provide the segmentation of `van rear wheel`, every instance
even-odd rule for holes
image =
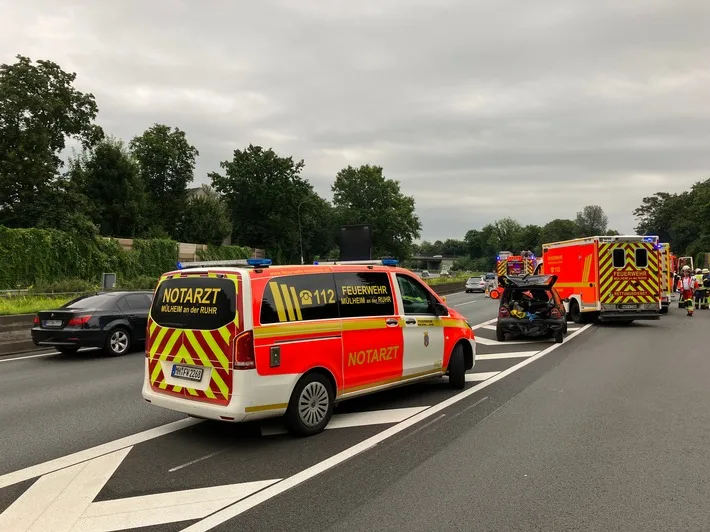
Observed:
[[[298,436],[311,436],[323,431],[332,417],[334,409],[334,392],[330,381],[322,373],[313,373],[302,376],[293,391],[286,414],[286,425],[290,432]]]

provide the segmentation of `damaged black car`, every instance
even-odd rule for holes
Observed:
[[[499,276],[499,286],[503,287],[496,327],[496,339],[500,342],[505,341],[508,334],[513,335],[531,337],[553,337],[556,343],[562,343],[567,332],[567,320],[563,301],[553,286],[557,280],[557,275],[528,275],[518,277],[508,276]]]

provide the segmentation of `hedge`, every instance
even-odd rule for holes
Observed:
[[[69,279],[78,279],[90,282],[100,282],[102,273],[117,273],[119,283],[143,277],[156,278],[166,271],[174,269],[178,259],[178,243],[167,239],[133,240],[133,250],[125,251],[116,239],[94,238],[48,229],[10,229],[0,225],[0,289],[15,289],[50,283],[55,283]],[[231,258],[247,258],[250,254],[249,249],[235,246],[226,246],[208,249],[204,255],[217,258],[211,260]]]

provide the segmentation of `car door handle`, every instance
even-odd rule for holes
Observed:
[[[388,318],[386,321],[386,325],[389,326],[395,326],[399,325],[399,320],[394,318]]]
[[[409,325],[413,325],[417,323],[416,319],[411,318],[407,318],[405,321],[406,324]]]

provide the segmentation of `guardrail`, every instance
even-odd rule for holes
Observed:
[[[47,348],[39,348],[32,343],[31,338],[31,330],[35,314],[21,314],[23,315],[0,316],[0,357],[10,355],[34,351],[47,350]],[[435,285],[431,287],[437,294],[444,295],[452,294],[463,290],[463,286],[460,282]]]

